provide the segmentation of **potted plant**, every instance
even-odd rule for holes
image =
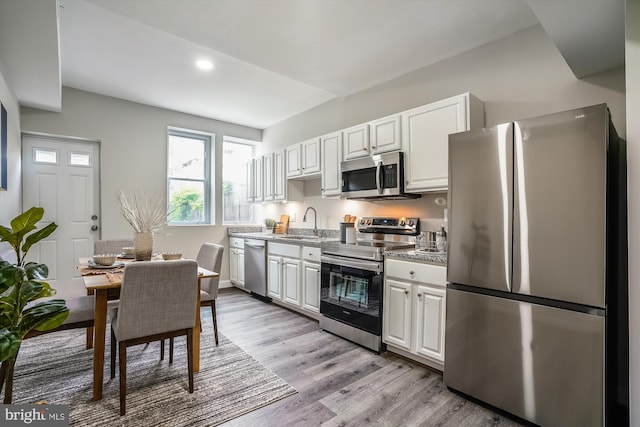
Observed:
[[[275,228],[276,222],[275,220],[270,218],[266,218],[264,221],[266,227],[266,231],[267,233],[271,233],[273,232]]]
[[[36,232],[36,224],[43,218],[44,208],[34,207],[14,218],[11,222],[11,229],[0,225],[0,242],[8,242],[16,253],[16,262],[12,263],[5,260],[0,261],[0,363],[0,392],[4,388],[4,404],[12,403],[13,376],[15,363],[23,338],[32,330],[44,331],[52,329],[62,324],[67,317],[69,312],[64,300],[56,299],[32,303],[38,299],[55,295],[56,291],[45,281],[48,275],[48,267],[43,264],[26,261],[26,256],[32,245],[50,235],[58,226],[53,222]]]

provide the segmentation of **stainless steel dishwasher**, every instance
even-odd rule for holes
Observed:
[[[266,241],[254,239],[244,239],[245,271],[245,288],[255,294],[265,297],[267,292],[266,273],[267,252],[266,247]]]

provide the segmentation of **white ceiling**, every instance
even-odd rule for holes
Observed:
[[[621,65],[624,57],[624,0],[214,0],[59,0],[59,61],[54,53],[57,45],[55,0],[0,0],[0,60],[21,104],[58,111],[61,105],[60,84],[101,94],[262,129],[336,97],[346,96],[501,38],[541,22],[568,61],[581,64],[573,70],[579,76]],[[38,69],[40,75],[48,74],[47,87],[58,90],[33,90],[37,75],[29,78],[21,69]],[[216,68],[207,73],[195,69],[194,63],[197,58],[209,58]],[[42,56],[34,48],[32,57],[26,57],[24,39],[41,46]],[[608,52],[606,60],[593,49],[594,40],[602,40],[603,34],[610,37],[596,47]],[[612,20],[619,23],[623,31],[613,31]],[[611,48],[620,45],[622,54]],[[580,19],[567,19],[578,14]]]

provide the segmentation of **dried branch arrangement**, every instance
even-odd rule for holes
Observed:
[[[163,198],[157,198],[154,203],[150,197],[139,190],[135,190],[132,197],[127,196],[122,189],[116,195],[120,208],[120,212],[127,221],[131,225],[135,232],[142,233],[156,232],[163,228],[166,224],[167,213]]]

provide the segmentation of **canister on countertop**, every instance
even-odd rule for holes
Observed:
[[[354,223],[352,222],[341,222],[340,225],[340,242],[343,243],[347,243],[347,231],[348,229],[352,229],[354,233],[353,235],[355,241],[355,232]]]
[[[436,247],[438,252],[446,252],[447,248],[447,235],[445,230],[442,226],[439,231],[436,232]]]
[[[355,227],[347,227],[345,231],[346,239],[345,238],[345,243],[350,244],[355,244],[356,242],[356,231]]]

